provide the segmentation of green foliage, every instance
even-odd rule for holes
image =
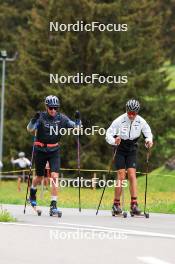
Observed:
[[[164,49],[166,53],[167,58],[173,63],[171,64],[175,64],[175,22],[175,15],[174,17],[175,9],[175,1],[173,0],[160,0],[159,3],[159,13],[161,13],[164,22],[162,25],[162,37],[161,41]]]
[[[16,222],[16,218],[15,218],[6,210],[0,209],[0,222]]]
[[[175,131],[169,128],[173,126],[173,117],[169,115],[174,103],[170,103],[166,88],[168,85],[166,72],[161,68],[166,60],[162,44],[163,32],[162,28],[164,23],[163,16],[160,11],[159,1],[148,0],[136,1],[107,1],[83,0],[79,1],[63,0],[58,1],[38,0],[36,1],[25,1],[15,2],[8,1],[1,6],[2,14],[0,18],[4,23],[2,43],[3,47],[17,49],[20,55],[19,59],[14,64],[10,66],[8,78],[6,100],[5,143],[5,162],[7,162],[14,151],[24,150],[29,156],[31,152],[32,137],[26,133],[26,126],[33,114],[38,110],[43,110],[43,98],[49,94],[54,94],[60,97],[62,105],[61,110],[72,118],[76,109],[80,109],[84,127],[95,125],[107,128],[113,120],[124,111],[126,100],[133,97],[141,101],[142,107],[141,115],[149,122],[153,130],[156,143],[152,155],[152,167],[157,167],[168,157],[172,154],[174,141],[171,136]],[[111,155],[111,149],[105,141],[104,136],[81,136],[81,166],[88,168],[107,168]],[[71,75],[81,72],[85,74],[98,73],[104,75],[128,75],[128,85],[101,85],[97,84],[93,85],[53,85],[49,84],[49,73],[57,73],[61,75]],[[128,23],[128,32],[102,32],[49,32],[49,21],[56,21],[67,23],[75,23],[78,19],[85,22],[98,21],[104,23]],[[69,167],[76,167],[76,139],[72,136],[62,138],[62,166]],[[139,167],[144,168],[145,150],[141,147],[140,154]],[[8,10],[10,16],[5,16]],[[12,26],[8,27],[10,22]]]

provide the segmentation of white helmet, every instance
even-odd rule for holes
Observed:
[[[18,155],[19,158],[21,158],[25,157],[25,153],[23,152],[19,152]]]
[[[126,104],[126,110],[127,112],[132,111],[138,113],[140,109],[140,105],[139,101],[135,100],[136,99],[133,99],[129,100]]]
[[[60,107],[60,103],[58,97],[51,95],[50,95],[46,97],[45,100],[45,104],[49,107]]]

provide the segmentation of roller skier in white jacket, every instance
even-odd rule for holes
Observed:
[[[130,184],[131,206],[131,210],[134,214],[138,214],[142,213],[138,207],[137,198],[137,191],[136,168],[137,144],[139,137],[143,134],[145,141],[145,147],[150,149],[153,145],[153,136],[150,127],[146,121],[142,117],[138,115],[140,108],[140,104],[137,100],[131,99],[126,104],[126,113],[120,116],[113,121],[111,125],[107,130],[106,135],[106,141],[111,145],[117,146],[117,152],[115,160],[115,163],[117,171],[117,178],[118,182],[122,183],[126,176],[126,170]],[[122,212],[120,205],[120,198],[122,190],[121,184],[117,185],[119,187],[115,187],[114,199],[113,208],[114,213],[119,214]]]

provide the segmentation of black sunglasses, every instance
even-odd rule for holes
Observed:
[[[59,107],[48,107],[49,110],[56,110],[57,112],[58,108]]]

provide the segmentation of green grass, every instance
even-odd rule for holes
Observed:
[[[7,210],[1,209],[0,210],[0,222],[16,222],[16,218],[13,217]]]
[[[149,211],[152,212],[171,213],[175,213],[175,172],[167,170],[163,167],[156,170],[149,174],[148,179],[148,198],[147,202]],[[22,184],[22,189],[21,193],[17,192],[17,183],[13,181],[0,181],[0,203],[19,204],[24,204],[25,195],[26,189],[26,184]],[[61,207],[78,208],[78,188],[61,188],[59,194],[59,206]],[[100,198],[103,189],[99,189],[93,190],[88,188],[88,189],[83,188],[81,191],[82,208],[96,208]],[[101,209],[110,209],[113,199],[113,188],[107,188],[105,192],[104,198],[102,204]],[[138,177],[138,192],[139,204],[143,210],[144,199],[145,177]],[[50,191],[44,191],[44,199],[41,199],[40,194],[40,187],[38,187],[38,204],[48,206],[50,202]],[[125,193],[126,208],[129,209],[130,197],[129,192],[127,187]]]
[[[148,179],[148,207],[151,209],[149,210],[155,212],[168,213],[175,213],[175,171],[171,171],[166,169],[162,167],[155,170],[151,173],[149,174]],[[145,183],[145,178],[141,177],[142,178],[139,178],[138,183],[139,189],[138,187],[139,192],[144,189]],[[142,201],[143,203],[143,198]]]

